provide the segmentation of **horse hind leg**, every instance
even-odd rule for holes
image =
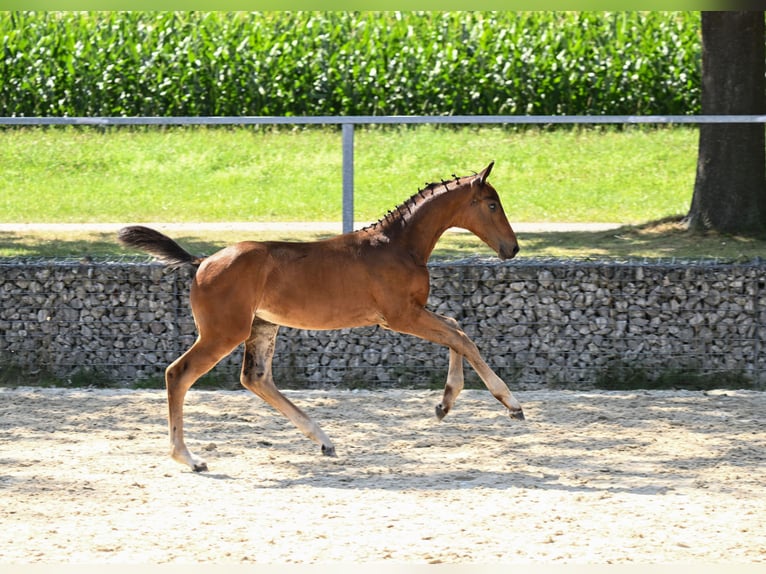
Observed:
[[[272,374],[272,362],[277,334],[279,327],[273,324],[257,320],[252,327],[251,334],[245,344],[245,350],[240,380],[243,386],[261,398],[290,420],[302,432],[309,438],[321,446],[322,454],[329,456],[335,456],[335,448],[333,444],[320,427],[307,415],[282,394],[275,386]]]
[[[216,365],[220,360],[234,349],[238,343],[226,344],[219,342],[212,343],[207,339],[198,338],[192,347],[166,369],[165,376],[168,401],[168,419],[171,448],[171,457],[178,462],[187,465],[196,472],[207,470],[207,463],[201,458],[192,454],[187,447],[184,440],[183,412],[186,393],[197,380]]]

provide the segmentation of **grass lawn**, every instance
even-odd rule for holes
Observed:
[[[355,218],[358,228],[376,219],[417,191],[426,182],[477,171],[496,161],[490,181],[498,189],[511,222],[615,222],[626,226],[616,232],[528,234],[520,237],[524,256],[629,257],[717,257],[746,260],[763,252],[766,242],[748,239],[690,235],[671,220],[685,213],[690,205],[696,162],[697,130],[689,127],[643,128],[512,129],[499,127],[441,127],[427,126],[357,128],[355,140]],[[237,128],[69,128],[0,129],[0,223],[68,222],[335,221],[341,220],[341,131],[329,128],[291,129]],[[80,233],[0,233],[0,256],[66,256],[122,254],[112,234]],[[313,234],[259,236],[200,232],[178,238],[202,253],[241,239],[313,239]],[[437,258],[491,253],[472,236],[449,234],[438,244]]]
[[[341,138],[339,130],[328,128],[297,129],[199,128],[116,128],[103,131],[92,128],[7,129],[0,131],[0,222],[219,221],[338,221],[341,216]],[[416,127],[357,129],[355,140],[355,216],[360,223],[373,220],[417,191],[424,183],[480,170],[493,160],[497,163],[490,179],[502,196],[511,221],[598,221],[638,223],[684,212],[690,203],[695,167],[697,131],[685,128],[651,129],[631,128],[621,132],[613,129],[517,130],[489,127],[459,129],[425,125]]]

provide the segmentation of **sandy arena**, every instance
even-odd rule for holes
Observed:
[[[440,391],[294,391],[286,393],[318,421],[336,444],[339,457],[329,458],[266,404],[246,392],[190,391],[186,407],[187,444],[207,460],[210,471],[198,475],[167,458],[164,391],[0,388],[0,488],[2,492],[1,563],[332,563],[336,562],[517,564],[522,563],[766,563],[766,393],[739,391],[689,392],[597,392],[529,391],[515,393],[524,405],[527,422],[512,421],[487,391],[466,391],[441,424],[432,416]]]

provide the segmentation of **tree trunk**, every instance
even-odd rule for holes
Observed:
[[[699,231],[708,230],[739,234],[757,234],[766,230],[766,140],[764,124],[701,124],[700,129],[696,178],[691,206],[687,219],[690,229]],[[766,62],[763,12],[707,12],[702,12],[702,115],[753,114],[766,114]]]

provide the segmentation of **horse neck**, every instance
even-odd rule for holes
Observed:
[[[423,265],[427,262],[438,240],[448,228],[453,227],[460,209],[464,206],[469,185],[461,185],[453,189],[441,188],[443,184],[439,184],[433,188],[423,190],[419,204],[414,196],[410,201],[415,200],[408,211],[406,203],[398,209],[397,217],[390,221],[384,219],[381,231],[388,237],[390,241],[411,254]]]

